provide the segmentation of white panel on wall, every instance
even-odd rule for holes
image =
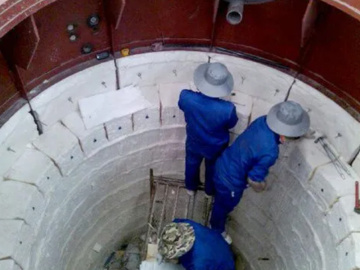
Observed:
[[[123,116],[134,113],[143,109],[147,108],[151,106],[150,102],[144,97],[138,87],[129,86],[119,90],[115,92],[111,92],[97,95],[85,98],[79,100],[79,104],[80,112],[87,130],[98,125]]]
[[[34,98],[31,102],[33,109],[38,112],[41,122],[45,124],[45,132],[50,127],[69,113],[78,109],[78,100],[82,98],[91,96],[97,94],[116,90],[116,81],[115,66],[113,60],[91,67],[74,74],[59,82],[51,86]]]

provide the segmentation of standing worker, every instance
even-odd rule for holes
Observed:
[[[179,259],[179,261],[186,270],[235,270],[234,258],[229,246],[219,233],[191,220],[185,219],[177,219],[164,227],[163,231],[160,237],[159,246],[158,250],[160,255],[167,260]]]
[[[236,113],[236,107],[230,102],[219,98],[228,96],[231,92],[234,84],[233,77],[224,65],[220,63],[207,63],[199,65],[194,73],[194,81],[195,85],[200,92],[196,92],[189,90],[182,90],[178,104],[179,108],[183,111],[185,116],[187,137],[186,142],[186,151],[185,182],[187,191],[189,195],[194,195],[200,182],[200,166],[203,159],[205,159],[205,193],[210,196],[214,194],[213,181],[215,162],[217,158],[227,146],[229,141],[229,130],[236,125],[238,119]]]
[[[279,154],[278,144],[288,141],[300,138],[308,131],[310,124],[310,120],[308,115],[298,103],[291,101],[287,101],[278,104],[272,107],[267,116],[262,116],[256,119],[234,142],[229,148],[225,150],[216,163],[214,179],[215,193],[215,198],[210,223],[212,228],[220,232],[228,243],[231,243],[231,238],[225,231],[225,225],[227,216],[235,207],[239,202],[242,196],[244,190],[248,185],[258,192],[263,191],[266,187],[265,179],[271,166],[275,164]]]

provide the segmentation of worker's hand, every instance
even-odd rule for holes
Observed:
[[[247,179],[249,186],[250,184],[250,188],[251,186],[256,193],[261,192],[265,190],[267,186],[267,184],[264,180],[263,182],[258,182],[254,181],[249,178]]]

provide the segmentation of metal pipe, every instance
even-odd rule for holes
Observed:
[[[229,4],[226,17],[227,20],[230,24],[235,25],[239,24],[242,21],[243,17],[244,1],[242,0],[233,0],[229,2]]]
[[[175,205],[173,210],[172,219],[173,220],[174,220],[177,208],[178,200],[179,196],[179,192],[180,188],[178,185],[176,189],[175,201]]]
[[[165,193],[164,197],[163,202],[161,213],[161,214],[158,226],[158,237],[160,237],[161,229],[162,229],[162,225],[164,217],[166,205],[168,194],[168,187],[170,186],[166,185],[165,188]]]
[[[359,183],[357,180],[355,183],[355,212],[360,213],[360,206],[359,191]]]

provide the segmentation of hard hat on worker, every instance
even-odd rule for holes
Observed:
[[[164,257],[168,259],[172,259],[180,257],[189,251],[193,246],[195,239],[195,235],[193,227],[187,223],[177,223],[173,222],[166,225],[163,230],[160,237],[159,245],[158,249],[160,254]]]
[[[234,85],[233,77],[226,67],[226,66],[220,63],[205,63],[197,67],[194,73],[194,82],[199,91],[205,95],[211,97],[224,97],[229,95],[233,89]]]
[[[304,135],[309,129],[310,123],[310,119],[308,114],[301,106],[301,105],[293,101],[287,101],[276,104],[272,107],[269,112],[266,119],[267,124],[271,130],[277,134],[282,135],[288,137],[299,137]]]

